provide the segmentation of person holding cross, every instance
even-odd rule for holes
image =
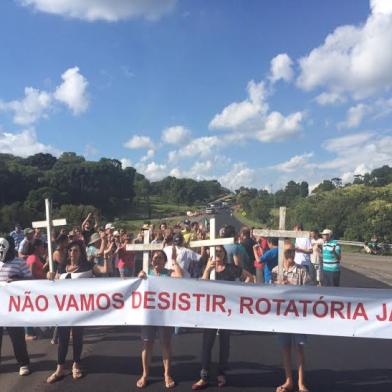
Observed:
[[[79,326],[77,327],[58,327],[58,340],[59,338],[58,352],[57,367],[54,373],[47,378],[47,383],[51,384],[61,380],[65,377],[65,362],[68,350],[71,332],[72,333],[73,357],[72,376],[74,380],[79,380],[84,376],[80,364],[83,345],[84,327]],[[106,259],[103,266],[87,262],[87,257],[85,247],[83,241],[74,241],[69,244],[67,251],[68,254],[67,263],[63,271],[57,273],[53,272],[48,272],[47,278],[52,280],[56,277],[58,279],[70,279],[91,278],[102,275],[107,274],[108,270],[108,263]]]
[[[163,250],[166,254],[168,261],[173,259],[172,251],[174,247],[176,250],[176,255],[178,262],[182,269],[185,278],[197,278],[201,275],[200,273],[204,255],[201,255],[188,248],[185,247],[184,238],[183,234],[181,232],[173,233],[172,241],[174,246],[165,246]],[[167,263],[166,268],[170,267],[169,263]]]
[[[271,237],[267,239],[267,242],[269,250],[262,254],[259,258],[259,262],[263,264],[264,268],[264,283],[269,285],[272,281],[272,271],[278,264],[278,246],[279,240],[275,237]]]
[[[215,280],[226,281],[233,281],[240,279],[248,283],[254,283],[254,277],[249,272],[233,263],[229,263],[227,253],[224,246],[220,245],[215,247],[215,258],[210,258],[204,270],[202,279],[207,280],[211,280],[214,271]],[[209,385],[209,371],[211,360],[212,349],[217,335],[217,329],[204,329],[203,334],[201,362],[202,362],[202,368],[200,374],[200,379],[192,385],[192,390],[199,390],[206,389]],[[230,330],[219,329],[219,373],[217,379],[217,383],[218,387],[222,387],[226,385],[226,378],[225,373],[228,363],[230,348]]]
[[[294,391],[294,385],[291,358],[291,351],[294,345],[297,353],[298,369],[298,391],[301,392],[310,392],[309,391],[305,384],[305,373],[304,366],[305,362],[304,347],[307,341],[307,336],[302,334],[278,334],[278,340],[283,352],[283,364],[284,366],[286,379],[284,383],[276,388],[276,392],[290,392]],[[308,271],[304,266],[299,265],[294,261],[295,257],[295,249],[287,249],[284,251],[283,272],[282,278],[279,277],[279,269],[277,265],[272,271],[272,278],[273,283],[284,285],[310,285],[314,283]]]
[[[143,326],[141,328],[141,335],[143,343],[142,360],[143,373],[136,383],[136,388],[142,388],[146,387],[148,383],[150,363],[156,334],[158,333],[160,339],[162,351],[162,358],[164,369],[164,384],[166,389],[170,389],[175,388],[176,384],[171,375],[171,337],[173,333],[173,328],[169,327]],[[142,271],[139,272],[138,277],[145,279],[149,276],[155,276],[159,277],[163,276],[177,278],[183,278],[183,271],[177,260],[177,253],[176,246],[173,245],[171,255],[170,267],[167,269],[168,260],[165,252],[161,250],[154,251],[152,255],[151,264],[149,267],[148,272]]]

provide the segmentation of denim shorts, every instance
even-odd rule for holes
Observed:
[[[286,333],[282,334],[280,332],[277,336],[279,344],[281,347],[285,347],[291,345],[297,345],[304,346],[307,342],[307,335],[299,334],[290,334]]]

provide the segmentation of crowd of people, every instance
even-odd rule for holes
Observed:
[[[158,227],[146,223],[135,235],[110,223],[101,227],[90,213],[79,227],[74,227],[70,230],[63,228],[58,232],[53,231],[51,241],[55,245],[53,255],[54,270],[49,273],[47,237],[38,229],[22,228],[19,224],[6,238],[0,238],[0,281],[7,282],[24,279],[67,279],[90,278],[97,276],[114,277],[137,277],[146,279],[150,276],[168,276],[176,278],[234,281],[240,281],[252,284],[315,285],[339,286],[341,250],[330,229],[312,230],[310,238],[298,236],[294,241],[285,239],[283,271],[279,271],[278,262],[279,255],[278,238],[255,238],[251,228],[244,227],[237,233],[233,226],[225,225],[219,231],[219,238],[235,238],[234,244],[215,246],[215,258],[210,257],[208,247],[192,249],[188,246],[192,240],[209,239],[208,224],[186,220],[171,227],[163,221]],[[165,327],[142,326],[141,331],[143,372],[137,382],[137,388],[146,388],[149,378],[149,366],[155,339],[158,334],[161,343],[165,388],[174,388],[176,384],[171,375],[171,340],[175,328]],[[220,344],[217,384],[222,388],[226,383],[225,373],[228,366],[230,347],[230,330],[204,329],[202,337],[200,378],[193,384],[192,390],[206,389],[210,382],[211,351],[218,335]],[[52,344],[58,344],[57,368],[47,379],[48,384],[64,379],[66,358],[71,338],[73,347],[73,357],[72,376],[76,381],[84,376],[81,364],[84,327],[59,327],[54,330]],[[298,387],[300,391],[306,392],[304,364],[304,347],[307,335],[279,334],[278,339],[282,349],[286,378],[283,384],[277,387],[276,392],[293,391],[294,385],[291,363],[291,349],[297,350],[298,366]],[[8,333],[12,342],[16,359],[20,367],[19,374],[23,376],[30,374],[30,364],[26,341],[38,339],[34,328],[8,327]],[[162,243],[162,250],[151,252],[149,271],[143,270],[142,253],[128,250],[126,245],[143,243],[147,230],[152,243]],[[293,229],[299,232],[304,229],[299,223]],[[0,328],[0,350],[3,328]]]

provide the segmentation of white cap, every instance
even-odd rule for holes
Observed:
[[[114,227],[112,223],[107,223],[105,226],[105,230],[110,229],[114,229]]]

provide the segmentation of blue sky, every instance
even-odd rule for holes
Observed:
[[[23,156],[45,151],[58,155],[65,151],[74,151],[90,159],[98,159],[103,156],[118,159],[154,180],[170,175],[195,178],[216,178],[232,190],[242,186],[279,189],[289,180],[308,181],[312,187],[323,179],[339,176],[350,182],[354,176],[392,162],[392,133],[390,124],[392,113],[392,2],[388,0],[268,0],[261,1],[207,0],[194,1],[188,0],[11,0],[0,3],[0,151]]]

